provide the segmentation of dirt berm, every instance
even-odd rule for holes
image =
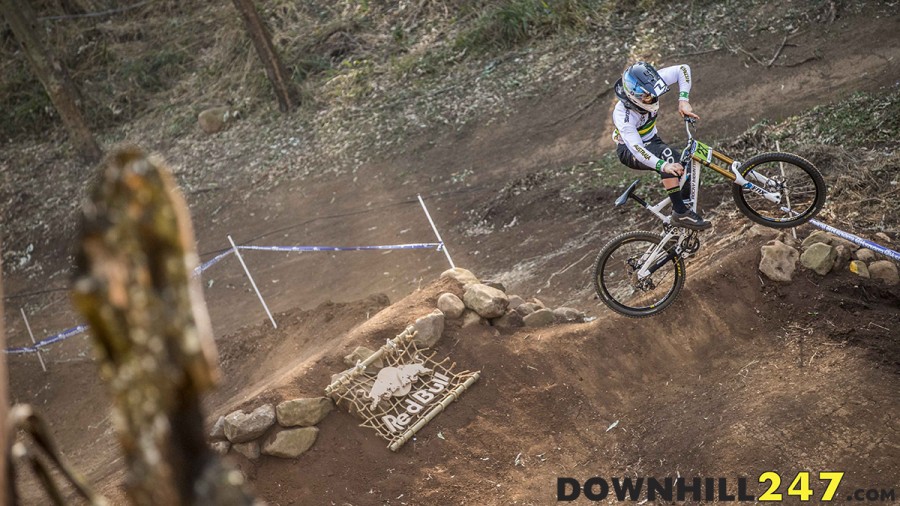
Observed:
[[[774,284],[758,276],[759,246],[764,238],[723,249],[717,260],[700,269],[688,267],[688,284],[677,305],[659,317],[637,320],[607,315],[591,323],[502,331],[485,325],[463,329],[451,319],[437,348],[439,358],[448,354],[462,369],[481,370],[481,380],[395,454],[371,430],[358,426],[359,420],[338,409],[321,422],[319,438],[312,449],[296,461],[264,457],[255,462],[234,456],[261,496],[273,504],[556,504],[556,477],[573,477],[582,482],[591,477],[727,477],[729,494],[736,494],[737,478],[748,477],[748,493],[758,496],[767,488],[756,477],[770,470],[783,476],[778,492],[784,493],[797,472],[847,471],[838,492],[844,495],[858,488],[893,488],[899,474],[897,424],[893,411],[900,401],[899,344],[889,329],[898,326],[898,292],[846,274],[823,278],[802,272],[792,284]],[[454,281],[442,279],[373,314],[386,300],[377,296],[354,304],[325,304],[315,310],[280,319],[287,322],[275,333],[261,324],[238,341],[229,336],[220,341],[227,374],[234,346],[259,339],[265,353],[254,353],[240,367],[271,370],[272,359],[282,364],[281,373],[255,385],[227,385],[209,401],[219,415],[234,407],[225,399],[251,395],[272,401],[297,395],[319,395],[333,374],[345,368],[340,358],[360,344],[376,349],[417,317],[431,311],[440,292],[462,290]],[[818,499],[827,484],[813,478],[810,486]],[[345,335],[332,331],[362,321]],[[305,351],[285,359],[287,348]]]

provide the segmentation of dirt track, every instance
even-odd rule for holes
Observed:
[[[636,210],[610,211],[615,189],[596,189],[590,202],[564,201],[553,184],[495,200],[504,183],[544,167],[573,164],[610,149],[607,100],[577,112],[597,94],[596,82],[584,82],[532,103],[520,104],[518,113],[495,124],[456,132],[439,131],[392,158],[337,179],[319,178],[220,210],[221,202],[238,203],[244,188],[191,197],[201,252],[224,248],[226,233],[243,243],[276,229],[255,244],[366,244],[431,241],[429,227],[412,196],[438,194],[427,201],[456,262],[486,278],[502,279],[513,292],[579,308],[600,318],[592,323],[497,335],[487,328],[469,334],[450,327],[439,347],[467,368],[483,370],[482,381],[396,455],[346,413],[331,413],[312,452],[294,463],[270,458],[239,464],[271,504],[548,504],[554,502],[556,476],[754,476],[773,469],[789,477],[799,471],[846,470],[844,491],[856,487],[897,488],[900,466],[897,417],[899,348],[893,332],[900,322],[900,295],[845,275],[826,279],[805,275],[787,287],[758,281],[758,244],[701,250],[707,258],[688,266],[688,285],[679,302],[662,317],[638,322],[614,316],[592,299],[588,271],[593,255],[610,235],[633,226]],[[348,349],[360,341],[379,345],[390,331],[346,333],[369,317],[403,328],[412,307],[430,307],[441,286],[432,284],[447,263],[440,252],[248,255],[248,262],[283,327],[269,332],[264,315],[236,264],[214,266],[206,292],[227,376],[226,384],[207,401],[212,415],[240,406],[251,392],[269,396],[318,395]],[[739,132],[760,118],[778,119],[859,89],[876,90],[900,80],[900,47],[895,43],[898,18],[869,19],[862,16],[841,21],[830,34],[810,33],[796,43],[819,51],[823,58],[793,69],[745,67],[742,59],[722,52],[693,62],[696,110],[705,118],[700,130],[718,139]],[[10,359],[12,399],[42,407],[67,455],[113,498],[122,498],[115,485],[121,477],[102,390],[84,338],[75,338],[52,349],[50,375],[42,375],[31,357]],[[34,304],[40,324],[47,332],[69,327],[76,321],[59,293]],[[495,232],[473,235],[467,210],[490,213]],[[12,345],[24,345],[14,307],[6,308]],[[789,77],[804,82],[803,99],[780,88]],[[710,238],[736,232],[722,213]],[[15,277],[7,280],[6,293],[34,287]],[[664,136],[676,131],[673,113],[659,122]],[[463,185],[451,183],[449,175],[472,169]],[[731,75],[729,89],[722,89],[710,75]],[[876,48],[857,38],[862,34],[888,43]],[[387,302],[378,293],[400,302],[376,314]],[[777,47],[775,36],[758,45]],[[525,466],[513,465],[520,452]]]

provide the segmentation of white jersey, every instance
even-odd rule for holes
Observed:
[[[666,162],[658,158],[643,147],[645,142],[657,134],[656,121],[658,113],[653,113],[627,108],[620,99],[613,110],[613,120],[616,128],[613,134],[613,140],[620,144],[625,144],[631,153],[638,161],[652,169],[659,171]],[[688,100],[691,86],[691,73],[688,65],[684,64],[664,68],[657,71],[668,87],[678,82],[679,92],[679,100]]]

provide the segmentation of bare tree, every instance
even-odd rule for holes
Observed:
[[[83,116],[80,108],[81,100],[78,92],[61,63],[44,47],[38,35],[39,31],[36,24],[36,16],[28,1],[14,0],[0,0],[0,11],[15,35],[28,59],[32,70],[45,89],[64,124],[77,151],[84,160],[90,163],[98,162],[102,156],[102,151],[93,136]]]
[[[235,6],[242,16],[246,30],[251,39],[264,66],[269,80],[272,84],[281,112],[290,112],[295,106],[294,96],[290,82],[290,77],[272,43],[269,32],[259,15],[252,0],[233,0]]]

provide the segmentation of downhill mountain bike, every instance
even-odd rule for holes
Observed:
[[[658,314],[672,304],[683,287],[685,280],[684,260],[700,249],[700,233],[673,225],[669,217],[662,212],[671,202],[668,197],[653,206],[634,193],[641,179],[636,179],[615,202],[617,208],[631,199],[660,219],[663,225],[663,232],[635,231],[624,233],[612,239],[600,252],[595,263],[594,284],[599,298],[614,311],[630,317],[644,317]],[[779,152],[759,154],[742,163],[693,138],[691,130],[694,119],[684,118],[688,141],[680,160],[683,166],[690,167],[680,179],[680,187],[690,183],[690,198],[684,201],[695,213],[697,209],[701,167],[706,167],[733,181],[732,195],[739,210],[753,221],[772,228],[789,228],[805,223],[817,214],[825,202],[826,186],[822,175],[812,163],[794,154]]]

